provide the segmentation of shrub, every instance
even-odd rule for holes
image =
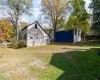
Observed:
[[[16,42],[17,43],[13,43],[11,44],[12,48],[17,49],[18,47],[18,43]]]
[[[4,41],[0,40],[0,44],[1,43]]]
[[[8,44],[8,47],[13,48],[18,48],[18,44],[17,46],[18,43],[16,39],[14,38],[10,40],[10,44]]]
[[[26,41],[24,40],[17,41],[16,39],[12,39],[11,41],[10,39],[10,44],[7,46],[10,48],[19,49],[17,48],[22,48],[26,47]]]
[[[18,41],[18,45],[17,43],[18,48],[22,48],[26,47],[26,41],[25,40],[22,40]]]

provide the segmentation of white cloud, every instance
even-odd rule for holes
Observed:
[[[41,13],[41,9],[39,8],[34,8],[34,11],[31,13],[34,15],[29,16],[24,14],[21,18],[20,16],[20,21],[27,22],[32,22],[36,21]]]
[[[85,7],[88,13],[90,13],[91,12],[89,8],[89,4],[91,3],[91,0],[83,0],[86,2]]]
[[[33,22],[36,21],[41,13],[41,0],[33,0],[33,11],[30,12],[34,15],[30,16],[24,15],[21,17],[21,21],[29,22]]]
[[[35,18],[37,18],[41,13],[41,9],[39,8],[34,8],[34,12],[33,13]]]

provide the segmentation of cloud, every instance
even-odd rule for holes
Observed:
[[[31,22],[29,23],[36,21],[41,13],[41,0],[33,0],[33,11],[30,12],[34,15],[30,16],[28,16],[24,14],[21,18],[20,21]]]
[[[92,13],[91,12],[89,8],[89,4],[91,3],[91,0],[83,0],[86,2],[85,7],[88,13]]]
[[[33,6],[36,8],[41,8],[41,0],[33,0]]]
[[[39,8],[34,8],[34,13],[33,11],[34,17],[38,17],[41,13],[41,9]]]

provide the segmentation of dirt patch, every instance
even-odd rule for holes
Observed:
[[[17,67],[17,68],[10,71],[6,71],[6,72],[2,74],[7,78],[13,80],[37,80],[37,78],[36,77],[32,77],[30,74],[30,72],[28,68],[29,67]]]
[[[31,66],[34,66],[38,68],[45,69],[46,69],[46,63],[45,63],[42,61],[38,59],[36,59],[36,60],[28,64]]]
[[[5,61],[2,62],[4,63],[0,64],[0,70],[4,76],[5,80],[37,80],[36,76],[34,74],[33,77],[30,73],[29,67],[28,66],[30,65],[25,66],[23,63],[27,60],[25,59],[21,58],[23,59],[19,58],[11,58],[13,59],[8,59]],[[5,59],[4,57],[3,61],[4,59]],[[34,78],[34,76],[35,76],[35,77]]]

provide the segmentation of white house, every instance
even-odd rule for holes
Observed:
[[[21,32],[21,38],[27,41],[27,45],[28,47],[37,46],[48,45],[50,43],[50,39],[48,35],[40,25],[37,21],[33,23],[28,26],[24,27]]]
[[[73,37],[74,41],[72,42],[80,42],[81,40],[81,34],[82,32],[79,28],[78,30],[74,30],[73,32],[74,38]]]

